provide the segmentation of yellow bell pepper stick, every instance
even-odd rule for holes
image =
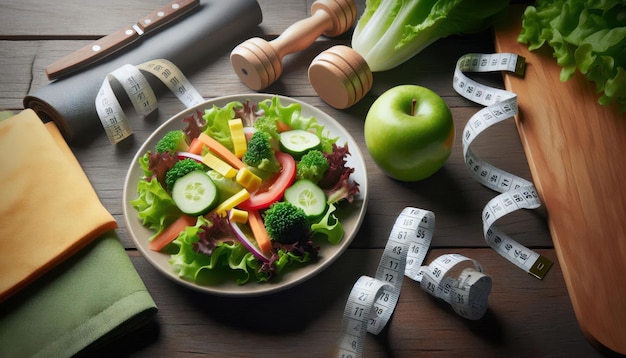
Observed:
[[[229,127],[234,148],[234,153],[237,158],[242,158],[247,150],[247,140],[244,131],[243,123],[241,118],[236,118],[228,121]]]
[[[226,178],[232,178],[236,176],[238,171],[230,165],[221,159],[209,152],[203,157],[202,162],[210,168],[214,170],[222,175]]]
[[[244,187],[250,192],[254,192],[258,190],[262,183],[262,179],[258,176],[253,173],[246,167],[240,169],[237,173],[236,177],[236,181]]]
[[[231,209],[250,198],[250,193],[246,189],[242,189],[221,203],[214,209],[211,211],[217,213],[221,216],[225,216],[227,211]]]

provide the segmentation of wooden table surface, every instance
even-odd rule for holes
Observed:
[[[332,116],[354,136],[365,156],[370,197],[363,225],[348,250],[333,264],[314,278],[289,290],[263,297],[239,299],[209,296],[187,289],[167,279],[148,263],[136,249],[126,229],[122,214],[122,190],[126,173],[134,153],[155,128],[185,107],[170,93],[160,96],[158,117],[135,128],[134,139],[113,147],[104,135],[72,148],[104,204],[119,222],[118,234],[132,261],[159,308],[155,321],[104,348],[102,353],[141,356],[307,356],[315,357],[331,355],[340,333],[343,309],[352,286],[360,275],[373,275],[395,218],[405,206],[413,206],[433,211],[438,218],[435,233],[426,263],[445,253],[459,253],[480,261],[494,281],[487,314],[479,321],[467,321],[420,289],[419,284],[405,279],[397,307],[387,327],[377,336],[368,334],[365,345],[366,357],[460,356],[485,357],[538,357],[549,356],[592,357],[601,355],[583,336],[576,320],[546,222],[544,209],[516,213],[502,219],[499,225],[516,240],[555,262],[545,279],[539,280],[517,268],[487,246],[482,235],[481,210],[495,194],[470,177],[462,159],[460,134],[466,121],[480,108],[456,94],[452,87],[452,75],[456,59],[467,52],[494,52],[493,37],[490,30],[467,36],[454,36],[440,40],[406,63],[390,71],[374,74],[374,87],[364,99],[349,109],[337,110],[322,102],[307,81],[307,66],[318,53],[335,44],[350,44],[349,33],[334,39],[320,38],[309,49],[286,57],[283,77],[263,92],[285,95],[307,102]],[[96,39],[140,18],[168,2],[164,0],[108,0],[104,12],[102,2],[71,0],[43,2],[35,0],[3,0],[0,6],[0,109],[21,111],[23,96],[48,82],[44,70],[45,66]],[[457,136],[454,151],[445,166],[431,178],[415,183],[401,183],[386,177],[376,166],[367,152],[363,136],[363,123],[369,106],[384,91],[398,84],[418,84],[432,89],[444,98],[454,114]],[[527,179],[532,178],[513,120],[497,125],[474,145],[474,150],[489,162]],[[236,76],[230,66],[227,53],[222,53],[218,60],[187,76],[204,98],[251,92]],[[258,0],[264,15],[257,35],[271,40],[293,23],[310,15],[310,0]],[[491,85],[502,87],[502,78],[497,75],[483,78]],[[359,11],[363,11],[365,1],[357,1]]]

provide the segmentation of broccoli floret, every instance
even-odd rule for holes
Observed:
[[[258,169],[268,174],[274,174],[281,170],[281,166],[276,157],[272,148],[269,134],[261,131],[256,131],[252,136],[248,142],[248,148],[242,159],[245,164]]]
[[[305,241],[309,239],[311,233],[309,224],[306,215],[302,209],[288,202],[276,202],[265,212],[264,221],[267,232],[272,239],[284,244],[291,244],[300,241]]]
[[[175,182],[180,178],[193,171],[200,170],[204,170],[204,166],[194,160],[189,158],[185,158],[176,162],[166,173],[165,182],[167,189],[172,190]]]
[[[296,169],[296,175],[297,179],[306,179],[310,180],[316,184],[321,180],[328,169],[329,169],[330,165],[323,153],[319,150],[311,150],[302,156],[301,160],[298,163]]]
[[[185,133],[181,130],[173,130],[164,135],[157,143],[154,150],[158,153],[174,152],[181,151],[188,151],[189,145],[186,141],[186,137]]]
[[[253,127],[259,131],[268,133],[270,136],[278,140],[280,138],[280,134],[278,131],[278,127],[275,118],[268,116],[259,116],[254,123]]]

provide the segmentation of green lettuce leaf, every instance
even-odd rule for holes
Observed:
[[[210,221],[200,216],[195,226],[187,228],[171,243],[178,248],[178,252],[171,255],[169,262],[173,267],[174,271],[183,279],[196,283],[219,282],[227,280],[234,277],[237,283],[241,285],[246,283],[252,278],[259,282],[266,282],[269,278],[269,274],[260,270],[262,263],[254,257],[252,253],[237,241],[219,242],[210,255],[198,252],[194,248],[194,244],[200,239],[198,234],[202,227],[211,225]]]
[[[203,118],[206,122],[203,132],[213,138],[230,150],[233,151],[234,147],[231,136],[228,121],[234,118],[235,112],[234,107],[242,107],[243,105],[237,101],[233,101],[220,108],[214,104],[210,109],[206,109],[204,113]]]
[[[306,251],[303,255],[296,255],[295,253],[281,249],[277,253],[278,258],[273,262],[275,266],[278,273],[282,272],[285,268],[298,263],[306,263],[311,261],[311,255]]]
[[[339,220],[335,214],[336,208],[335,204],[329,204],[326,212],[322,218],[317,222],[311,225],[311,229],[314,234],[320,235],[326,237],[329,243],[336,245],[342,240],[344,233],[343,227]]]
[[[272,276],[273,272],[280,273],[289,267],[308,262],[312,259],[307,251],[300,255],[283,249],[279,249],[272,263],[275,267],[275,271],[267,269],[246,247],[236,240],[218,240],[210,255],[200,252],[194,247],[200,239],[200,234],[203,226],[212,226],[211,222],[204,217],[200,216],[195,226],[188,227],[169,245],[173,247],[169,262],[173,267],[174,272],[178,274],[183,279],[200,284],[214,284],[234,280],[237,284],[242,285],[252,280],[258,282],[267,282]]]
[[[518,37],[518,41],[527,45],[531,51],[541,48],[545,43],[553,49],[553,55],[561,68],[560,81],[567,82],[578,70],[596,85],[596,90],[600,95],[598,102],[603,105],[609,105],[615,101],[620,112],[626,112],[626,2],[614,0],[580,1],[574,0],[538,0],[535,5],[526,8],[522,18],[522,29]]]
[[[158,181],[155,177],[149,181],[142,179],[138,181],[137,188],[138,197],[129,203],[137,210],[139,219],[142,220],[142,224],[155,232],[149,239],[151,240],[159,234],[164,228],[168,226],[182,214],[171,197]]]

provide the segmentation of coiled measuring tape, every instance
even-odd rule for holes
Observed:
[[[204,101],[203,98],[182,73],[172,62],[164,59],[156,59],[134,66],[129,64],[122,66],[106,76],[95,100],[96,110],[109,140],[113,145],[132,135],[131,126],[113,90],[111,82],[116,81],[122,86],[130,100],[136,112],[145,117],[157,109],[157,101],[156,96],[148,81],[141,71],[148,72],[155,76],[168,87],[187,108],[191,107]]]
[[[422,266],[432,239],[435,223],[435,214],[429,211],[407,206],[398,216],[392,229],[376,272],[375,277],[361,276],[351,290],[343,313],[342,332],[338,345],[338,358],[354,358],[362,356],[366,333],[378,334],[385,327],[397,304],[404,275],[419,283],[422,289],[432,295],[450,304],[456,313],[465,318],[473,320],[480,319],[487,310],[488,297],[492,286],[492,279],[483,273],[483,268],[478,262],[458,254],[441,255],[427,266]]]
[[[517,210],[538,208],[541,204],[535,188],[531,182],[502,170],[480,159],[470,148],[471,143],[484,131],[493,125],[507,119],[512,118],[518,113],[517,96],[511,92],[483,85],[467,77],[464,72],[497,72],[505,71],[523,75],[525,68],[525,59],[515,54],[507,53],[497,53],[493,54],[465,54],[457,62],[454,74],[453,87],[462,96],[474,102],[486,106],[471,117],[464,127],[462,138],[463,153],[466,166],[473,177],[486,187],[501,193],[488,202],[482,211],[483,231],[486,242],[501,255],[528,273],[540,279],[544,277],[552,265],[552,261],[513,240],[494,224],[500,218]]]

